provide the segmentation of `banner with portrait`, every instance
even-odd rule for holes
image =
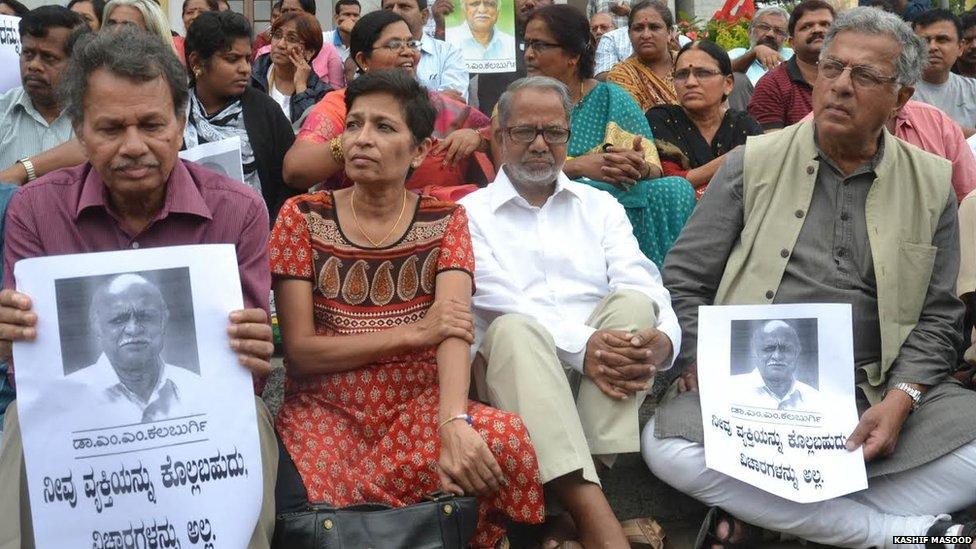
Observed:
[[[789,305],[709,306],[699,307],[698,374],[704,432],[706,466],[781,497],[803,503],[821,501],[868,488],[862,450],[848,451],[845,442],[858,423],[855,395],[851,306],[847,304],[793,304]]]
[[[229,178],[245,183],[244,179],[240,137],[235,136],[229,138],[202,144],[179,152],[179,157],[184,160],[192,161],[224,175]]]
[[[228,343],[229,312],[244,308],[235,250],[232,245],[202,245],[34,258],[17,262],[14,272],[18,290],[29,295],[38,318],[36,341],[14,343],[18,401],[36,546],[42,548],[198,547],[239,549],[248,545],[262,502],[262,466],[251,377]]]
[[[495,73],[514,72],[516,68],[515,15],[514,0],[455,0],[455,10],[445,18],[445,41],[453,45],[461,50],[469,73]]]
[[[0,73],[0,94],[21,85],[19,65],[20,52],[19,17],[0,14],[0,67],[5,67]]]

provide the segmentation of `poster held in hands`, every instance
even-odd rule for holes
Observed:
[[[845,442],[858,423],[855,395],[851,307],[846,304],[793,304],[789,305],[704,306],[699,308],[698,371],[707,467],[784,498],[803,503],[822,501],[868,488],[862,450],[848,451]]]
[[[21,85],[19,65],[21,43],[19,31],[19,17],[0,14],[0,66],[6,69],[0,72],[0,94]]]
[[[36,341],[14,343],[19,411],[36,545],[40,548],[163,547],[246,548],[258,518],[263,494],[262,466],[251,377],[228,344],[229,313],[244,306],[233,245],[201,245],[23,259],[14,266],[18,290],[30,296],[38,319]]]
[[[179,152],[179,157],[184,160],[192,161],[232,179],[245,183],[242,164],[241,143],[240,138],[235,136],[217,141],[202,144]]]
[[[516,71],[515,8],[513,0],[456,0],[456,7],[453,12],[445,17],[445,41],[461,50],[465,64],[469,73],[501,73]]]

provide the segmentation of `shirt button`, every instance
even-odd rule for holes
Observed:
[[[782,249],[780,253],[781,257],[786,258],[789,256],[789,251],[786,249]]]
[[[846,212],[842,212],[840,216],[840,219],[843,221],[847,221],[849,218],[850,217],[848,213]]]
[[[774,295],[774,293],[772,290],[768,290],[765,295],[766,299],[773,299]]]
[[[796,210],[795,213],[795,217],[799,218],[803,218],[804,216],[804,211],[802,210]]]
[[[815,168],[812,166],[808,166],[806,170],[808,174],[812,175],[815,171]]]
[[[837,255],[840,257],[845,257],[846,254],[846,250],[844,248],[840,248],[839,250],[838,248]]]
[[[138,249],[139,247],[139,243],[137,242],[133,242],[131,246],[134,249]]]

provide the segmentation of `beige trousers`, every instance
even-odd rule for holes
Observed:
[[[4,422],[3,439],[0,445],[0,549],[34,549],[33,533],[23,451],[23,446],[15,400],[7,409]],[[255,397],[259,437],[261,450],[263,483],[263,499],[260,514],[247,549],[266,549],[270,547],[275,525],[275,488],[279,456],[272,418],[265,404],[259,397]]]
[[[543,483],[579,470],[587,481],[600,484],[592,456],[597,456],[609,466],[616,454],[640,451],[638,410],[647,394],[643,392],[620,401],[606,396],[593,382],[559,360],[553,338],[546,328],[529,316],[518,314],[506,314],[491,322],[479,351],[483,368],[476,368],[480,396],[496,407],[519,414],[526,425],[538,458]],[[633,330],[650,328],[656,326],[657,304],[644,294],[630,289],[609,294],[591,315],[586,325],[599,329]]]

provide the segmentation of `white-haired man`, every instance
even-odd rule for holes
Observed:
[[[828,545],[860,548],[892,546],[894,536],[973,534],[976,524],[955,524],[944,515],[976,503],[976,441],[976,394],[950,381],[948,374],[956,359],[963,308],[954,291],[959,261],[958,225],[949,162],[903,142],[884,130],[885,122],[908,101],[924,64],[925,47],[901,18],[874,8],[855,8],[839,14],[826,37],[813,91],[814,119],[750,141],[729,155],[667,258],[663,273],[685,332],[678,362],[687,369],[677,384],[685,391],[661,405],[643,433],[643,456],[656,477],[716,508],[702,532],[704,547],[713,548],[727,541],[756,546],[757,526]],[[811,301],[852,304],[856,394],[860,420],[847,442],[848,451],[862,447],[869,478],[868,490],[814,504],[802,504],[786,500],[705,468],[701,413],[695,375],[698,306],[716,304],[806,303]]]
[[[757,11],[749,25],[749,33],[750,45],[748,49],[740,47],[729,50],[729,56],[732,61],[733,72],[744,73],[753,86],[769,70],[790,59],[794,53],[793,49],[784,45],[789,35],[787,30],[790,14],[782,6],[768,6]]]
[[[571,107],[566,86],[549,77],[530,77],[512,83],[499,101],[496,139],[502,144],[503,166],[493,184],[464,198],[476,260],[474,310],[476,322],[475,367],[486,371],[481,393],[496,407],[518,413],[526,424],[538,457],[542,480],[575,523],[584,547],[630,547],[602,491],[593,456],[609,466],[616,454],[639,450],[638,411],[656,371],[670,368],[674,348],[679,345],[680,329],[656,267],[640,251],[623,207],[608,194],[569,180],[561,170],[566,159]],[[642,156],[632,151],[608,150],[640,165]]]

